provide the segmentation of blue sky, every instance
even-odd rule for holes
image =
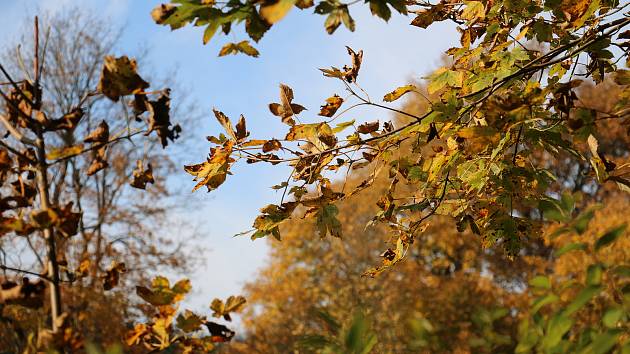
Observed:
[[[54,12],[77,6],[110,19],[114,24],[127,26],[116,54],[134,53],[139,46],[147,46],[150,51],[147,61],[157,73],[177,69],[176,81],[190,93],[204,115],[194,127],[184,127],[185,132],[191,132],[198,139],[178,163],[182,165],[199,162],[206,156],[208,147],[204,137],[220,133],[219,127],[211,114],[211,108],[216,107],[235,119],[244,113],[253,137],[281,137],[285,131],[279,120],[268,112],[267,103],[278,101],[278,83],[286,83],[294,89],[295,101],[309,108],[304,117],[315,121],[319,106],[334,93],[343,94],[341,85],[335,80],[324,78],[317,68],[336,66],[340,67],[349,62],[345,46],[364,50],[364,59],[358,82],[374,97],[378,97],[414,79],[418,79],[440,65],[442,52],[457,43],[456,29],[450,24],[438,24],[426,31],[409,25],[411,19],[395,14],[388,23],[371,15],[367,7],[361,4],[350,7],[357,24],[356,32],[350,32],[342,26],[330,37],[323,29],[324,17],[312,14],[312,9],[291,11],[287,17],[271,29],[257,45],[262,55],[257,59],[244,56],[216,57],[222,44],[246,39],[239,30],[227,37],[216,37],[206,46],[201,44],[202,28],[187,27],[173,32],[167,27],[154,25],[149,13],[160,1],[111,0],[107,1],[51,0],[1,0],[0,22],[2,26],[1,48],[18,35],[14,33],[26,16],[47,11]],[[239,293],[243,282],[256,276],[257,271],[266,261],[267,244],[263,239],[253,242],[246,237],[232,238],[234,234],[249,229],[260,207],[279,201],[280,195],[268,188],[287,178],[289,169],[257,165],[235,167],[234,174],[219,190],[208,194],[201,191],[186,197],[190,199],[190,210],[178,216],[202,233],[201,244],[207,251],[204,257],[208,262],[191,277],[195,293],[189,305],[195,308],[205,308],[213,297],[223,297]],[[350,113],[346,118],[363,121],[389,118],[386,112],[364,110]],[[192,188],[190,178],[182,171],[175,181]]]

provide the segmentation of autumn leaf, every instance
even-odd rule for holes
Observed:
[[[203,186],[206,186],[209,192],[219,187],[225,181],[231,165],[235,160],[230,155],[235,141],[229,140],[222,146],[211,148],[211,152],[206,161],[198,164],[184,166],[184,170],[188,173],[194,176],[193,180],[198,182],[193,191],[197,190]]]
[[[317,229],[320,237],[324,237],[329,234],[335,237],[342,237],[341,222],[337,219],[338,209],[335,205],[331,204],[327,204],[318,209],[316,215],[316,219]]]
[[[236,54],[241,53],[254,57],[259,57],[259,51],[250,44],[249,41],[245,40],[237,43],[229,43],[223,46],[220,51],[218,55],[220,57],[232,54]]]
[[[358,126],[357,131],[362,134],[369,134],[375,132],[379,129],[379,121],[374,121],[376,122],[367,122],[362,124]]]
[[[332,117],[342,104],[343,103],[343,99],[339,96],[335,94],[335,95],[326,99],[326,104],[322,106],[321,107],[319,115],[321,116],[328,117]]]
[[[282,118],[282,122],[291,126],[295,125],[295,121],[292,117],[306,109],[301,105],[292,103],[294,97],[293,94],[293,90],[288,86],[284,84],[280,84],[280,103],[273,103],[269,104],[269,108],[271,113]]]
[[[216,110],[218,109],[213,109],[213,112],[217,120],[222,126],[230,138],[231,138],[236,141],[237,139],[236,134],[230,120],[225,114],[220,111]]]
[[[113,261],[108,269],[107,269],[105,274],[101,276],[104,291],[105,290],[110,290],[119,284],[120,274],[125,273],[127,270],[125,264],[126,263]]]
[[[137,160],[137,164],[136,169],[134,169],[132,173],[133,179],[130,185],[135,188],[142,189],[146,189],[146,184],[149,183],[153,184],[155,181],[153,176],[153,172],[151,164],[147,164],[147,168],[144,170],[143,164],[141,160]]]
[[[269,1],[269,4],[265,4],[260,7],[260,16],[269,24],[273,24],[284,18],[296,2],[296,0],[275,0],[273,1]]]
[[[263,144],[262,149],[263,152],[265,153],[279,150],[282,146],[282,144],[276,139],[271,139]]]
[[[50,160],[54,160],[61,159],[73,156],[78,155],[84,150],[84,146],[81,144],[60,148],[51,148],[45,157]]]
[[[224,302],[219,299],[214,299],[212,302],[210,307],[213,311],[213,316],[218,318],[221,317],[228,321],[231,321],[230,312],[239,312],[246,303],[246,299],[242,296],[231,296]]]
[[[163,306],[172,304],[182,300],[184,295],[191,291],[190,281],[186,279],[180,280],[171,288],[167,278],[158,276],[159,277],[154,278],[152,282],[151,289],[143,286],[136,286],[136,294],[144,300],[155,306]]]
[[[392,102],[397,100],[405,94],[409,92],[417,90],[415,89],[417,88],[413,85],[407,85],[405,86],[399,87],[384,96],[383,101],[388,102]]]
[[[149,124],[148,129],[144,136],[146,136],[155,131],[159,137],[162,147],[165,148],[168,144],[168,140],[172,141],[176,140],[181,132],[181,127],[177,124],[171,128],[172,123],[170,121],[170,90],[167,89],[155,100],[148,101],[148,113],[149,111],[148,120]]]
[[[90,133],[83,141],[87,143],[100,144],[104,144],[108,142],[109,138],[109,127],[106,121],[104,119],[97,127],[97,128]]]
[[[120,97],[140,92],[149,87],[149,83],[143,80],[137,73],[137,65],[135,59],[130,59],[126,56],[116,58],[112,56],[105,56],[100,80],[98,86],[98,90],[113,101],[117,102]]]
[[[178,315],[176,322],[178,328],[187,333],[193,332],[199,330],[201,326],[205,322],[205,318],[201,317],[190,311],[186,310],[183,314]]]
[[[237,142],[241,142],[246,139],[249,135],[249,133],[246,128],[246,124],[245,117],[241,115],[238,122],[237,121],[236,130],[236,138]]]

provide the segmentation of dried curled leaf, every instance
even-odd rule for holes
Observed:
[[[155,181],[152,172],[152,167],[150,163],[148,164],[146,169],[143,168],[143,164],[141,160],[138,159],[136,169],[133,170],[133,179],[130,185],[135,188],[142,189],[146,189],[146,184],[149,183],[153,184]]]
[[[233,55],[240,53],[246,54],[246,55],[254,57],[258,57],[260,53],[257,49],[252,46],[249,41],[245,40],[237,43],[229,43],[223,46],[220,51],[218,55],[220,57],[232,54]]]
[[[367,122],[358,126],[357,131],[362,134],[369,134],[375,132],[379,129],[379,121],[374,121],[376,122]]]
[[[120,97],[140,92],[149,87],[149,84],[140,77],[137,72],[137,64],[134,59],[130,59],[126,56],[116,58],[112,56],[106,56],[104,59],[104,64],[98,86],[98,90],[113,101],[117,102]]]
[[[104,290],[110,290],[119,284],[120,277],[120,273],[121,274],[126,272],[126,267],[125,263],[121,262],[112,261],[112,263],[104,275],[101,276],[103,286]]]
[[[291,126],[295,125],[295,121],[292,117],[306,109],[301,105],[292,103],[293,97],[293,90],[288,86],[284,84],[280,84],[280,103],[273,103],[269,104],[269,108],[271,113],[282,118],[282,122]]]
[[[343,99],[339,96],[335,94],[335,95],[330,97],[326,99],[326,104],[322,106],[321,107],[319,115],[321,116],[328,117],[332,117],[338,109],[339,109],[343,102]]]
[[[229,118],[222,112],[216,109],[213,109],[213,112],[218,122],[219,122],[226,132],[228,136],[234,140],[237,140],[236,133]]]
[[[48,120],[44,123],[46,131],[52,131],[63,130],[70,131],[74,129],[78,124],[84,115],[84,110],[80,107],[75,107],[69,112],[65,114],[61,117],[57,119]]]
[[[262,147],[262,151],[265,153],[279,150],[282,146],[282,144],[277,139],[273,139],[264,143]]]
[[[160,139],[162,146],[165,147],[168,145],[168,140],[172,141],[176,140],[181,132],[181,128],[178,124],[171,128],[170,115],[170,90],[166,89],[157,100],[148,102],[149,122],[148,131],[144,134],[148,136],[151,132],[155,131]]]
[[[88,168],[87,172],[86,172],[88,176],[92,176],[101,170],[109,166],[109,165],[106,159],[106,146],[103,146],[96,151],[94,155],[94,159]]]
[[[90,133],[83,141],[87,143],[100,144],[104,144],[108,142],[109,138],[109,127],[106,121],[103,120],[97,127],[97,128]]]
[[[359,72],[362,61],[363,51],[361,50],[356,54],[350,47],[346,46],[348,53],[351,57],[351,67],[345,66],[343,68],[344,72],[343,74],[346,81],[350,83],[356,82],[357,77]]]

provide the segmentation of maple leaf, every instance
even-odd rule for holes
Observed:
[[[171,128],[170,115],[170,90],[166,88],[156,101],[148,101],[148,106],[149,118],[148,116],[149,125],[148,130],[145,134],[147,137],[151,132],[155,131],[157,134],[163,147],[167,147],[169,139],[171,141],[176,140],[181,132],[181,128],[178,124]]]
[[[137,73],[137,64],[134,59],[130,59],[126,56],[116,58],[112,56],[105,56],[100,80],[98,86],[98,90],[111,100],[117,102],[120,97],[140,92],[149,87],[149,83],[143,80]]]
[[[284,84],[280,84],[280,103],[273,103],[269,104],[269,108],[271,113],[282,118],[282,122],[291,126],[295,125],[295,121],[292,117],[306,109],[302,105],[292,103],[294,97],[293,94],[293,90],[288,86]]]
[[[260,53],[257,49],[252,46],[247,40],[236,43],[229,43],[223,46],[220,51],[218,55],[220,57],[232,54],[233,55],[240,53],[246,54],[246,55],[254,57],[258,57]]]
[[[198,189],[205,185],[208,189],[209,192],[217,188],[225,181],[231,165],[235,160],[230,156],[234,144],[234,140],[229,140],[222,146],[211,148],[211,153],[207,160],[199,164],[183,166],[186,172],[194,176],[193,180],[198,182],[193,191]]]
[[[409,92],[417,90],[415,89],[417,88],[413,85],[404,85],[406,86],[399,87],[384,96],[383,101],[388,102],[392,102],[399,99],[401,97],[405,94]]]
[[[319,115],[321,116],[328,117],[332,117],[342,104],[343,103],[343,99],[339,96],[335,94],[335,95],[326,99],[326,104],[322,106],[321,107]]]
[[[376,122],[369,122],[362,124],[358,126],[357,131],[358,132],[362,134],[369,134],[375,132],[379,129],[379,121],[374,121]]]
[[[109,126],[106,121],[103,120],[97,127],[97,128],[90,133],[83,141],[87,143],[100,144],[104,144],[108,142],[109,138]]]
[[[218,318],[219,317],[223,317],[226,321],[231,321],[230,312],[239,312],[246,303],[246,299],[242,296],[231,296],[224,302],[219,299],[214,299],[212,302],[210,307],[213,311],[213,316]]]
[[[105,290],[110,290],[118,285],[120,278],[120,274],[125,273],[126,269],[125,263],[121,262],[112,261],[111,266],[107,269],[105,274],[101,276],[104,291]]]
[[[136,169],[132,171],[133,179],[130,185],[135,188],[142,189],[146,189],[146,184],[149,183],[153,184],[155,181],[153,176],[153,172],[151,164],[147,164],[147,168],[144,170],[143,164],[141,160],[137,160],[137,164]]]

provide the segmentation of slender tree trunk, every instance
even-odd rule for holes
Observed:
[[[56,246],[53,227],[49,226],[43,230],[44,237],[47,247],[47,270],[50,286],[51,316],[52,328],[53,332],[58,332],[58,326],[57,319],[61,311],[60,281],[56,250]],[[46,149],[43,128],[38,126],[36,133],[37,137],[36,141],[37,173],[37,183],[40,200],[40,209],[47,212],[50,208],[48,177],[48,167],[46,157]],[[35,46],[34,51],[34,89],[36,93],[40,90],[39,37],[38,17],[35,17],[34,24],[34,42]],[[34,94],[34,108],[38,109],[41,104],[40,99],[40,94]]]

